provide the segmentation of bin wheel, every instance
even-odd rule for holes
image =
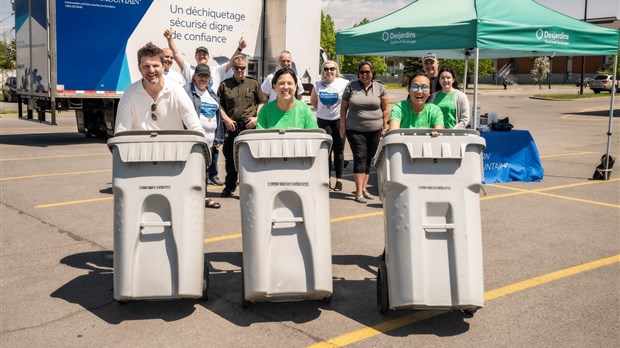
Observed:
[[[242,269],[241,274],[241,305],[243,309],[245,309],[249,306],[250,302],[246,300],[245,295],[244,277],[244,273]]]
[[[333,295],[334,294],[330,295],[329,296],[322,299],[321,300],[322,303],[326,304],[330,304],[332,300]]]
[[[208,266],[205,266],[205,272],[203,280],[203,285],[201,301],[208,301],[208,294],[209,274],[210,274],[209,271]]]
[[[387,272],[385,263],[381,263],[379,266],[377,276],[377,301],[378,309],[381,314],[386,314],[389,310],[388,285]]]
[[[478,310],[476,309],[464,309],[462,311],[465,317],[470,318],[472,318],[476,312]]]

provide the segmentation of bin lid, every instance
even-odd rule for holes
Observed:
[[[209,157],[206,162],[210,162],[210,153],[206,139],[200,132],[185,130],[133,130],[116,133],[114,137],[108,140],[107,145],[111,152],[116,148],[120,157],[123,162],[148,162],[187,161],[195,145],[202,146],[205,156]]]
[[[373,161],[375,166],[379,165],[383,153],[387,147],[395,145],[405,145],[408,149],[409,155],[413,158],[444,158],[459,159],[464,157],[468,145],[478,145],[480,154],[486,145],[485,139],[480,136],[478,131],[470,129],[428,129],[397,129],[387,132],[380,143]]]
[[[332,142],[332,137],[325,133],[324,129],[296,130],[287,130],[270,129],[266,130],[246,130],[242,132],[236,138],[234,143],[235,163],[238,166],[238,152],[241,144],[246,144],[250,151],[253,158],[259,159],[264,158],[288,158],[317,157],[324,142],[330,149]]]

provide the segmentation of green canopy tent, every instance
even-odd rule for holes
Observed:
[[[420,57],[430,51],[434,52],[442,59],[466,59],[473,53],[475,61],[473,110],[476,111],[478,88],[478,59],[544,56],[568,56],[607,55],[614,56],[614,86],[615,82],[619,37],[618,31],[583,22],[554,11],[531,0],[418,0],[403,8],[369,23],[336,33],[336,53],[342,55],[362,55]],[[609,154],[614,103],[614,93],[612,93],[610,105],[607,150]]]

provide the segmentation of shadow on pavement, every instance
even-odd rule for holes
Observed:
[[[564,115],[570,115],[591,116],[596,116],[609,117],[609,109],[607,110],[597,110],[578,112],[568,113],[564,113]],[[613,113],[613,117],[619,117],[620,115],[620,109],[614,109]]]
[[[78,145],[94,143],[106,143],[106,140],[91,137],[87,137],[83,134],[75,132],[76,133],[42,133],[20,134],[3,134],[0,138],[0,144],[7,145],[14,145],[38,147],[63,146],[66,145]]]

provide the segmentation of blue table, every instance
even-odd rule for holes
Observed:
[[[544,170],[542,167],[536,145],[530,133],[524,130],[513,130],[505,132],[492,131],[479,133],[486,141],[486,147],[483,154],[484,183],[489,184],[515,181],[530,182],[538,182],[543,178]]]

